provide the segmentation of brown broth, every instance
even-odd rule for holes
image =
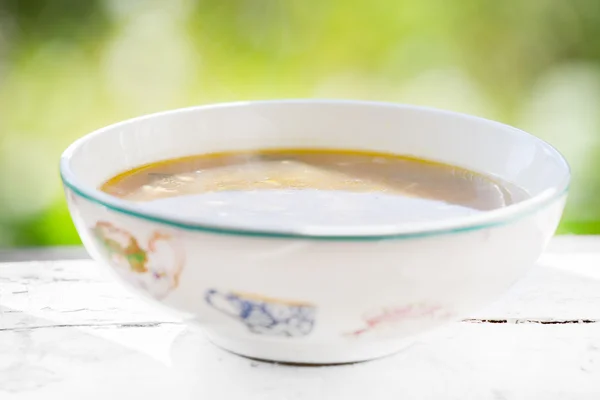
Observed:
[[[205,154],[153,163],[119,174],[101,186],[102,191],[126,200],[146,203],[179,197],[193,199],[205,209],[213,203],[220,214],[227,215],[237,207],[249,207],[249,201],[255,202],[251,211],[255,217],[263,211],[282,221],[304,203],[319,208],[322,203],[329,215],[339,209],[346,209],[344,219],[352,218],[352,214],[365,214],[358,222],[362,223],[371,214],[362,209],[385,206],[392,219],[397,215],[396,223],[404,221],[402,215],[411,215],[407,208],[418,207],[419,219],[448,217],[501,208],[529,197],[525,191],[509,183],[461,168],[436,162],[392,154],[365,151],[316,149],[278,149],[257,151]],[[241,192],[260,194],[260,198],[240,196]],[[211,194],[211,199],[197,196]],[[261,204],[271,204],[263,210]],[[274,198],[274,194],[287,196]],[[227,194],[236,193],[236,198]]]

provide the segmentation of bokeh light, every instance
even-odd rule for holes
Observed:
[[[574,178],[571,198],[560,232],[600,233],[600,175],[595,171],[600,165],[600,87],[600,3],[592,0],[530,0],[526,1],[446,0],[314,0],[292,1],[268,0],[1,0],[0,5],[0,247],[69,244],[78,242],[64,202],[57,167],[60,152],[73,140],[97,128],[130,117],[166,109],[213,102],[252,99],[308,97],[369,99],[427,105],[474,114],[512,124],[548,140],[565,153],[573,166]]]

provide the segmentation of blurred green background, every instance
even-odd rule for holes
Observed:
[[[422,104],[470,113],[512,124],[550,141],[566,155],[575,171],[570,201],[560,232],[600,234],[600,173],[600,96],[600,0],[587,0],[137,0],[0,0],[0,247],[72,244],[79,243],[64,204],[57,166],[60,153],[73,140],[101,126],[144,113],[211,102],[290,97],[358,98]]]

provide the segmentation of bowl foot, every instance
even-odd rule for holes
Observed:
[[[274,338],[270,340],[262,338],[252,339],[254,338],[226,336],[207,330],[206,334],[209,340],[217,346],[232,353],[248,358],[262,361],[299,366],[321,366],[346,364],[362,362],[376,359],[391,355],[405,349],[415,342],[409,339],[389,341],[380,341],[360,342],[350,339],[341,339],[335,342],[329,343],[299,342],[293,339],[284,339]]]

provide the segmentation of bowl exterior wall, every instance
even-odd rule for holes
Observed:
[[[222,234],[167,225],[115,211],[82,197],[66,188],[67,199],[73,220],[85,246],[92,257],[112,271],[118,280],[134,291],[173,310],[192,316],[192,320],[205,328],[214,342],[236,353],[255,358],[286,362],[326,364],[359,361],[391,354],[405,346],[414,335],[461,318],[495,300],[532,266],[555,231],[565,203],[565,196],[530,214],[494,227],[426,236],[412,236],[383,240],[318,240]]]

